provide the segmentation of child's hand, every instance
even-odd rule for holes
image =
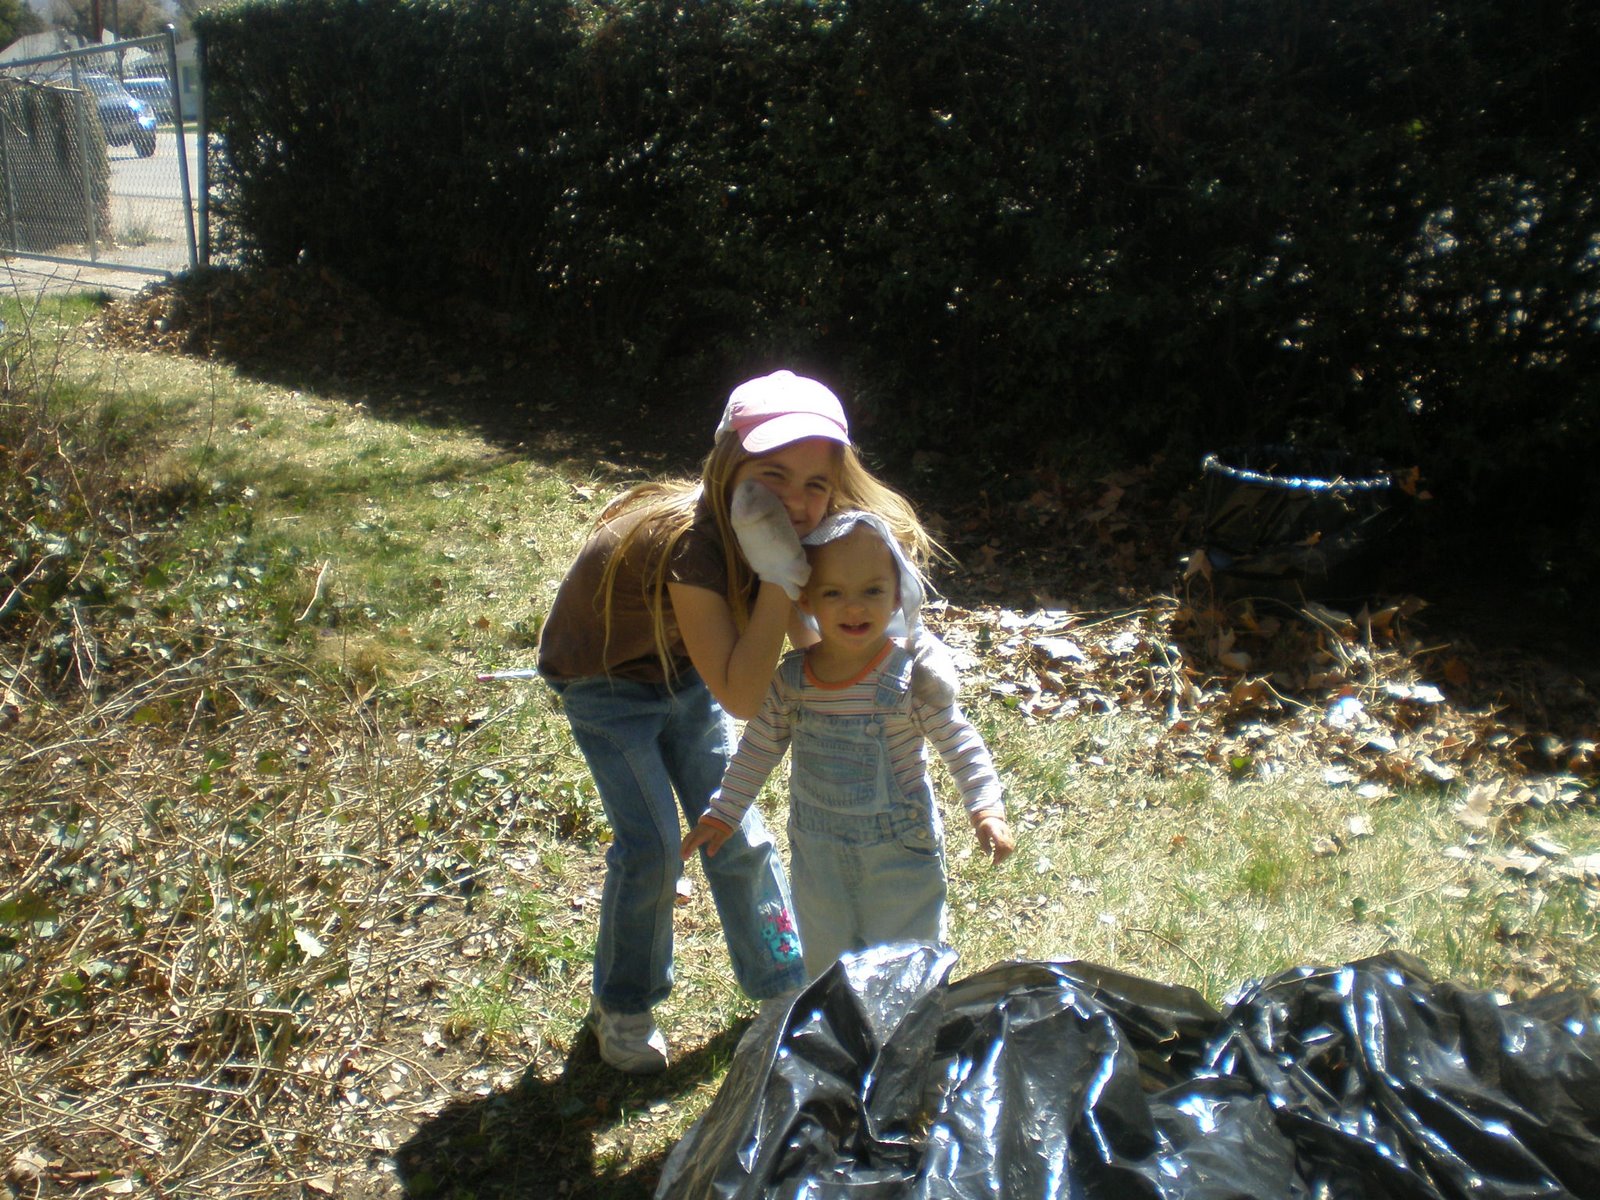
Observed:
[[[697,824],[684,836],[680,850],[680,857],[686,861],[703,845],[709,858],[714,856],[723,844],[732,834],[732,830],[714,819],[703,816]]]
[[[998,866],[1013,853],[1015,845],[1009,825],[1003,816],[990,812],[975,813],[972,819],[979,845],[990,858],[992,866]]]
[[[910,639],[909,649],[913,655],[912,690],[917,699],[937,709],[943,710],[955,702],[959,686],[959,674],[949,650],[942,641],[924,626],[919,626]]]
[[[760,580],[781,585],[791,600],[798,599],[800,590],[809,578],[810,568],[793,525],[780,499],[756,480],[746,480],[735,490],[730,511],[731,521],[740,549]]]

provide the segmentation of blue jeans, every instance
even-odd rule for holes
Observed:
[[[671,686],[601,676],[555,683],[576,742],[591,770],[612,830],[595,953],[593,991],[603,1008],[620,1013],[644,1013],[671,992],[673,927],[682,833],[679,814],[693,826],[720,784],[735,741],[733,722],[692,672]],[[751,998],[765,999],[805,983],[788,884],[774,841],[752,805],[742,825],[714,857],[700,857],[721,922],[736,981]]]

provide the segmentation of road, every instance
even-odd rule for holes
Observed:
[[[179,201],[182,197],[182,177],[179,170],[177,140],[170,125],[158,128],[155,153],[150,158],[139,159],[131,146],[109,147],[113,194],[129,198]],[[186,164],[188,169],[191,197],[197,195],[198,184],[197,137],[192,131],[184,134]]]
[[[139,158],[131,146],[110,147],[112,243],[96,249],[96,262],[180,271],[188,266],[189,237],[183,210],[183,173],[180,169],[177,140],[171,126],[158,127],[155,153],[148,158]],[[198,195],[198,145],[195,133],[184,133],[185,163],[190,183],[191,209]]]

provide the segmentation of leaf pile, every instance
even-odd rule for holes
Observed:
[[[297,370],[327,377],[357,377],[369,383],[447,382],[448,375],[461,373],[463,357],[481,363],[482,341],[468,336],[473,326],[460,319],[459,307],[446,322],[442,314],[430,325],[396,316],[331,271],[282,268],[239,270],[212,268],[148,286],[134,296],[113,300],[102,313],[94,335],[107,343],[151,351],[218,358],[269,376]],[[494,322],[486,320],[481,332],[488,337]]]
[[[1461,787],[1477,798],[1493,794],[1498,826],[1510,826],[1524,809],[1594,802],[1600,779],[1600,700],[1576,664],[1560,664],[1526,654],[1488,653],[1427,628],[1423,596],[1369,597],[1352,606],[1234,594],[1227,579],[1214,578],[1188,540],[1195,534],[1186,505],[1157,495],[1147,468],[1077,485],[1051,479],[1012,506],[970,505],[948,508],[940,525],[957,564],[941,585],[957,599],[932,607],[929,622],[965,661],[967,691],[985,693],[1032,722],[1115,714],[1147,721],[1148,769],[1165,776],[1196,770],[1267,779],[1294,765],[1319,764],[1328,785],[1354,787],[1371,799],[1407,789]],[[1562,869],[1596,874],[1588,857],[1567,861],[1547,847],[1529,853]]]

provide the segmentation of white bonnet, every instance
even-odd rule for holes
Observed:
[[[877,514],[861,510],[846,510],[828,516],[801,541],[807,546],[821,546],[845,536],[858,525],[866,525],[876,533],[888,547],[899,571],[900,610],[890,622],[887,633],[890,637],[908,637],[921,626],[920,612],[924,598],[924,588],[920,574],[910,562],[886,521]]]

